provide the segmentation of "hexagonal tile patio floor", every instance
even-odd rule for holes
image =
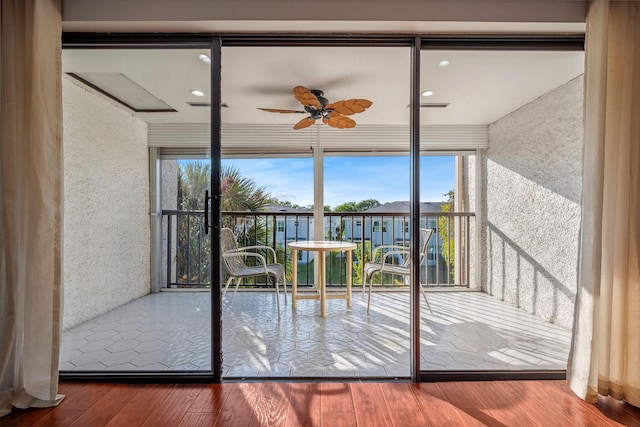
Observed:
[[[290,294],[288,301],[281,295],[281,317],[277,316],[275,294],[268,292],[238,292],[234,300],[228,295],[223,304],[223,376],[229,377],[409,377],[409,296],[407,292],[374,293],[371,311],[367,313],[365,300],[355,291],[352,310],[347,310],[345,300],[328,300],[327,318],[320,318],[318,300],[301,300],[295,313],[291,307]],[[210,369],[210,309],[208,293],[179,291],[148,295],[64,332],[60,369],[70,371],[194,371]],[[428,297],[433,309],[432,315],[423,306],[421,330],[421,367],[426,370],[565,369],[569,350],[571,332],[550,324],[479,292],[430,292]]]

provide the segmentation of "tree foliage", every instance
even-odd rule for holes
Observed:
[[[179,216],[178,221],[178,243],[176,265],[179,281],[186,282],[204,282],[208,283],[210,274],[210,245],[206,243],[208,239],[204,232],[204,217],[200,215],[196,216]],[[224,165],[221,171],[221,188],[222,192],[221,209],[229,211],[258,211],[274,200],[264,187],[260,186],[251,179],[243,176],[239,170],[229,165]],[[178,206],[185,211],[200,211],[204,210],[205,191],[210,188],[210,180],[211,170],[209,162],[193,161],[178,164]],[[267,244],[263,223],[259,221],[252,225],[240,239],[245,245]],[[232,226],[227,220],[223,220],[223,226]]]
[[[365,211],[369,209],[377,207],[381,205],[379,201],[375,199],[367,199],[360,201],[357,205],[358,212],[359,211]]]
[[[347,202],[340,205],[339,205],[332,210],[335,212],[357,212],[357,203],[355,202]]]
[[[204,201],[205,191],[210,187],[210,173],[211,171],[209,163],[194,161],[178,165],[179,191],[179,196],[178,205],[183,210],[200,210],[204,209]]]
[[[373,199],[367,199],[359,202],[347,202],[340,205],[333,209],[333,212],[362,212],[372,208],[380,206],[380,204],[377,200]]]
[[[204,232],[204,218],[200,216],[191,218],[185,215],[177,218],[178,224],[176,261],[177,277],[179,283],[210,283],[210,262],[209,264],[210,247],[207,243],[209,240]],[[205,190],[209,188],[210,182],[210,166],[207,162],[193,162],[178,164],[178,195],[177,206],[184,211],[200,211],[204,209],[204,200]]]
[[[231,165],[223,165],[221,172],[221,211],[242,211],[255,212],[260,211],[275,200],[265,187],[259,185],[252,179],[243,175],[238,169]],[[243,227],[239,227],[240,234],[236,236],[240,246],[252,246],[257,245],[274,246],[271,234],[267,233],[266,218],[262,216],[256,216],[246,222]],[[230,218],[223,218],[223,226],[234,228],[234,224]],[[284,254],[284,248],[275,248],[279,260]],[[247,258],[247,263],[257,262],[255,258]]]
[[[353,264],[353,283],[360,283],[364,284],[362,273],[362,266],[371,260],[371,241],[366,241],[363,243],[358,243],[354,251]],[[373,283],[377,284],[381,283],[380,274],[375,274],[373,278]]]
[[[242,176],[241,172],[236,168],[231,165],[223,165],[221,172],[221,191],[222,193],[221,206],[222,211],[259,211],[274,200],[272,196],[267,192],[266,187],[260,186],[250,178]]]
[[[276,204],[296,209],[311,209],[313,208],[312,204],[311,206],[303,206],[284,200],[275,199],[272,203]]]
[[[438,219],[438,231],[441,243],[441,255],[449,267],[450,274],[453,279],[455,264],[455,243],[454,232],[455,228],[451,222],[450,217],[440,216]],[[441,212],[449,213],[454,211],[455,190],[451,190],[444,194],[447,198],[447,200],[441,204]]]

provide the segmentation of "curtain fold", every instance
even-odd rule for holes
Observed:
[[[636,406],[640,406],[640,87],[640,1],[593,1],[588,4],[587,17],[585,78],[585,126],[581,242],[578,277],[579,283],[576,307],[573,342],[568,368],[569,384],[576,394],[589,401],[596,402],[598,394],[625,400]]]
[[[56,406],[63,397],[57,394],[62,305],[61,298],[62,268],[61,252],[62,212],[62,107],[61,84],[61,0],[2,0],[0,11],[0,191],[1,195],[0,214],[0,416],[8,413],[14,408]]]

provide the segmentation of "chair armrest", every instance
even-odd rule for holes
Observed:
[[[237,256],[242,256],[244,257],[248,256],[252,257],[257,258],[260,260],[265,270],[265,273],[267,273],[267,265],[265,257],[259,254],[252,252],[245,252],[236,251],[232,252],[229,252],[222,254],[222,257],[227,258]]]
[[[372,254],[372,260],[376,260],[378,256],[381,256],[381,260],[385,258],[385,254],[392,251],[398,252],[398,251],[402,252],[403,251],[407,252],[408,248],[403,246],[395,245],[382,245],[375,248]],[[384,253],[382,255],[378,255],[379,251]],[[388,251],[386,252],[382,251]]]
[[[272,254],[273,258],[273,262],[276,263],[277,261],[277,256],[275,251],[272,247],[268,246],[260,245],[253,245],[255,246],[250,246],[239,248],[238,249],[239,251],[254,250],[258,250],[263,249],[261,250],[266,250]]]
[[[383,266],[387,264],[392,264],[393,266],[393,262],[387,263],[387,259],[394,256],[395,255],[401,255],[403,256],[410,255],[410,251],[406,250],[387,251],[384,254],[383,258],[381,262]]]

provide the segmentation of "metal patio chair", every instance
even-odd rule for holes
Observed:
[[[276,253],[274,249],[268,246],[254,246],[238,247],[237,241],[233,232],[230,228],[221,228],[221,245],[222,261],[229,278],[226,283],[223,293],[223,299],[226,294],[229,286],[234,279],[237,280],[232,299],[232,303],[235,296],[236,292],[241,282],[244,278],[264,276],[273,278],[276,291],[276,298],[278,313],[280,316],[279,287],[278,283],[282,277],[286,303],[286,284],[285,269],[283,265],[277,262]],[[272,255],[273,262],[269,263],[266,257],[255,251],[263,250]],[[248,257],[256,259],[256,266],[248,266],[245,261]]]
[[[375,248],[372,255],[372,261],[366,263],[364,268],[365,280],[363,288],[364,293],[368,281],[369,287],[367,312],[369,312],[371,302],[372,278],[375,273],[397,275],[405,277],[409,277],[411,273],[411,260],[409,248],[405,246],[393,245],[382,245]],[[422,263],[426,255],[427,245],[435,230],[420,228],[420,255],[419,264]],[[421,291],[430,313],[433,313],[426,294],[421,282],[420,287]],[[400,262],[394,262],[398,257],[402,258]]]

